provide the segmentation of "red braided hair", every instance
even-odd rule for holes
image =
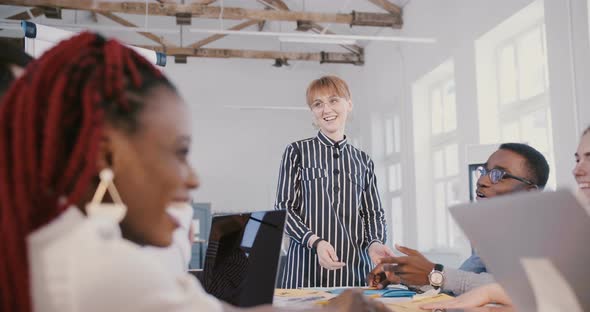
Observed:
[[[0,110],[0,311],[31,311],[30,283],[26,239],[31,232],[52,221],[69,206],[78,203],[93,184],[97,174],[96,161],[102,126],[105,121],[133,132],[137,126],[137,116],[143,105],[133,100],[129,93],[143,94],[157,83],[172,87],[159,71],[132,50],[113,40],[106,40],[96,34],[84,33],[61,43],[47,52],[30,66],[24,76],[15,82],[5,96]]]

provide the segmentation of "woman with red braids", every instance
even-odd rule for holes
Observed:
[[[117,42],[89,33],[85,33],[61,43],[27,68],[26,73],[13,84],[0,105],[0,311],[85,311],[230,311],[236,309],[206,294],[195,279],[188,276],[172,277],[161,264],[144,253],[140,246],[166,246],[171,243],[173,231],[178,225],[165,210],[172,202],[185,200],[190,190],[198,188],[199,182],[187,159],[191,140],[188,109],[167,79],[143,58]],[[340,311],[382,310],[383,306],[364,299],[359,293],[350,292],[333,302],[332,309]],[[274,311],[274,307],[259,307],[252,311]]]

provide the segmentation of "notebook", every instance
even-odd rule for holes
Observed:
[[[590,237],[590,214],[567,189],[554,192],[529,192],[499,197],[470,204],[457,205],[449,209],[452,215],[463,230],[486,265],[488,270],[507,291],[512,299],[517,311],[590,311],[590,249],[587,242]]]

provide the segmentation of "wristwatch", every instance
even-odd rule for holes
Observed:
[[[444,266],[441,264],[435,264],[433,270],[429,273],[428,277],[430,285],[435,289],[439,289],[443,284],[445,279],[444,272],[443,273]]]

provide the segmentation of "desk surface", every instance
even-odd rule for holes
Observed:
[[[292,309],[299,309],[304,310],[309,308],[327,303],[327,301],[337,296],[328,292],[329,289],[318,289],[309,288],[305,289],[276,289],[274,299],[273,305],[280,307],[288,307]],[[452,297],[441,294],[432,297],[415,300],[408,298],[373,298],[382,302],[394,312],[423,312],[426,310],[421,310],[419,306],[426,303],[446,300]],[[466,310],[472,312],[515,312],[512,308],[502,307],[486,307]],[[455,311],[464,311],[462,310],[448,310],[448,312]]]

